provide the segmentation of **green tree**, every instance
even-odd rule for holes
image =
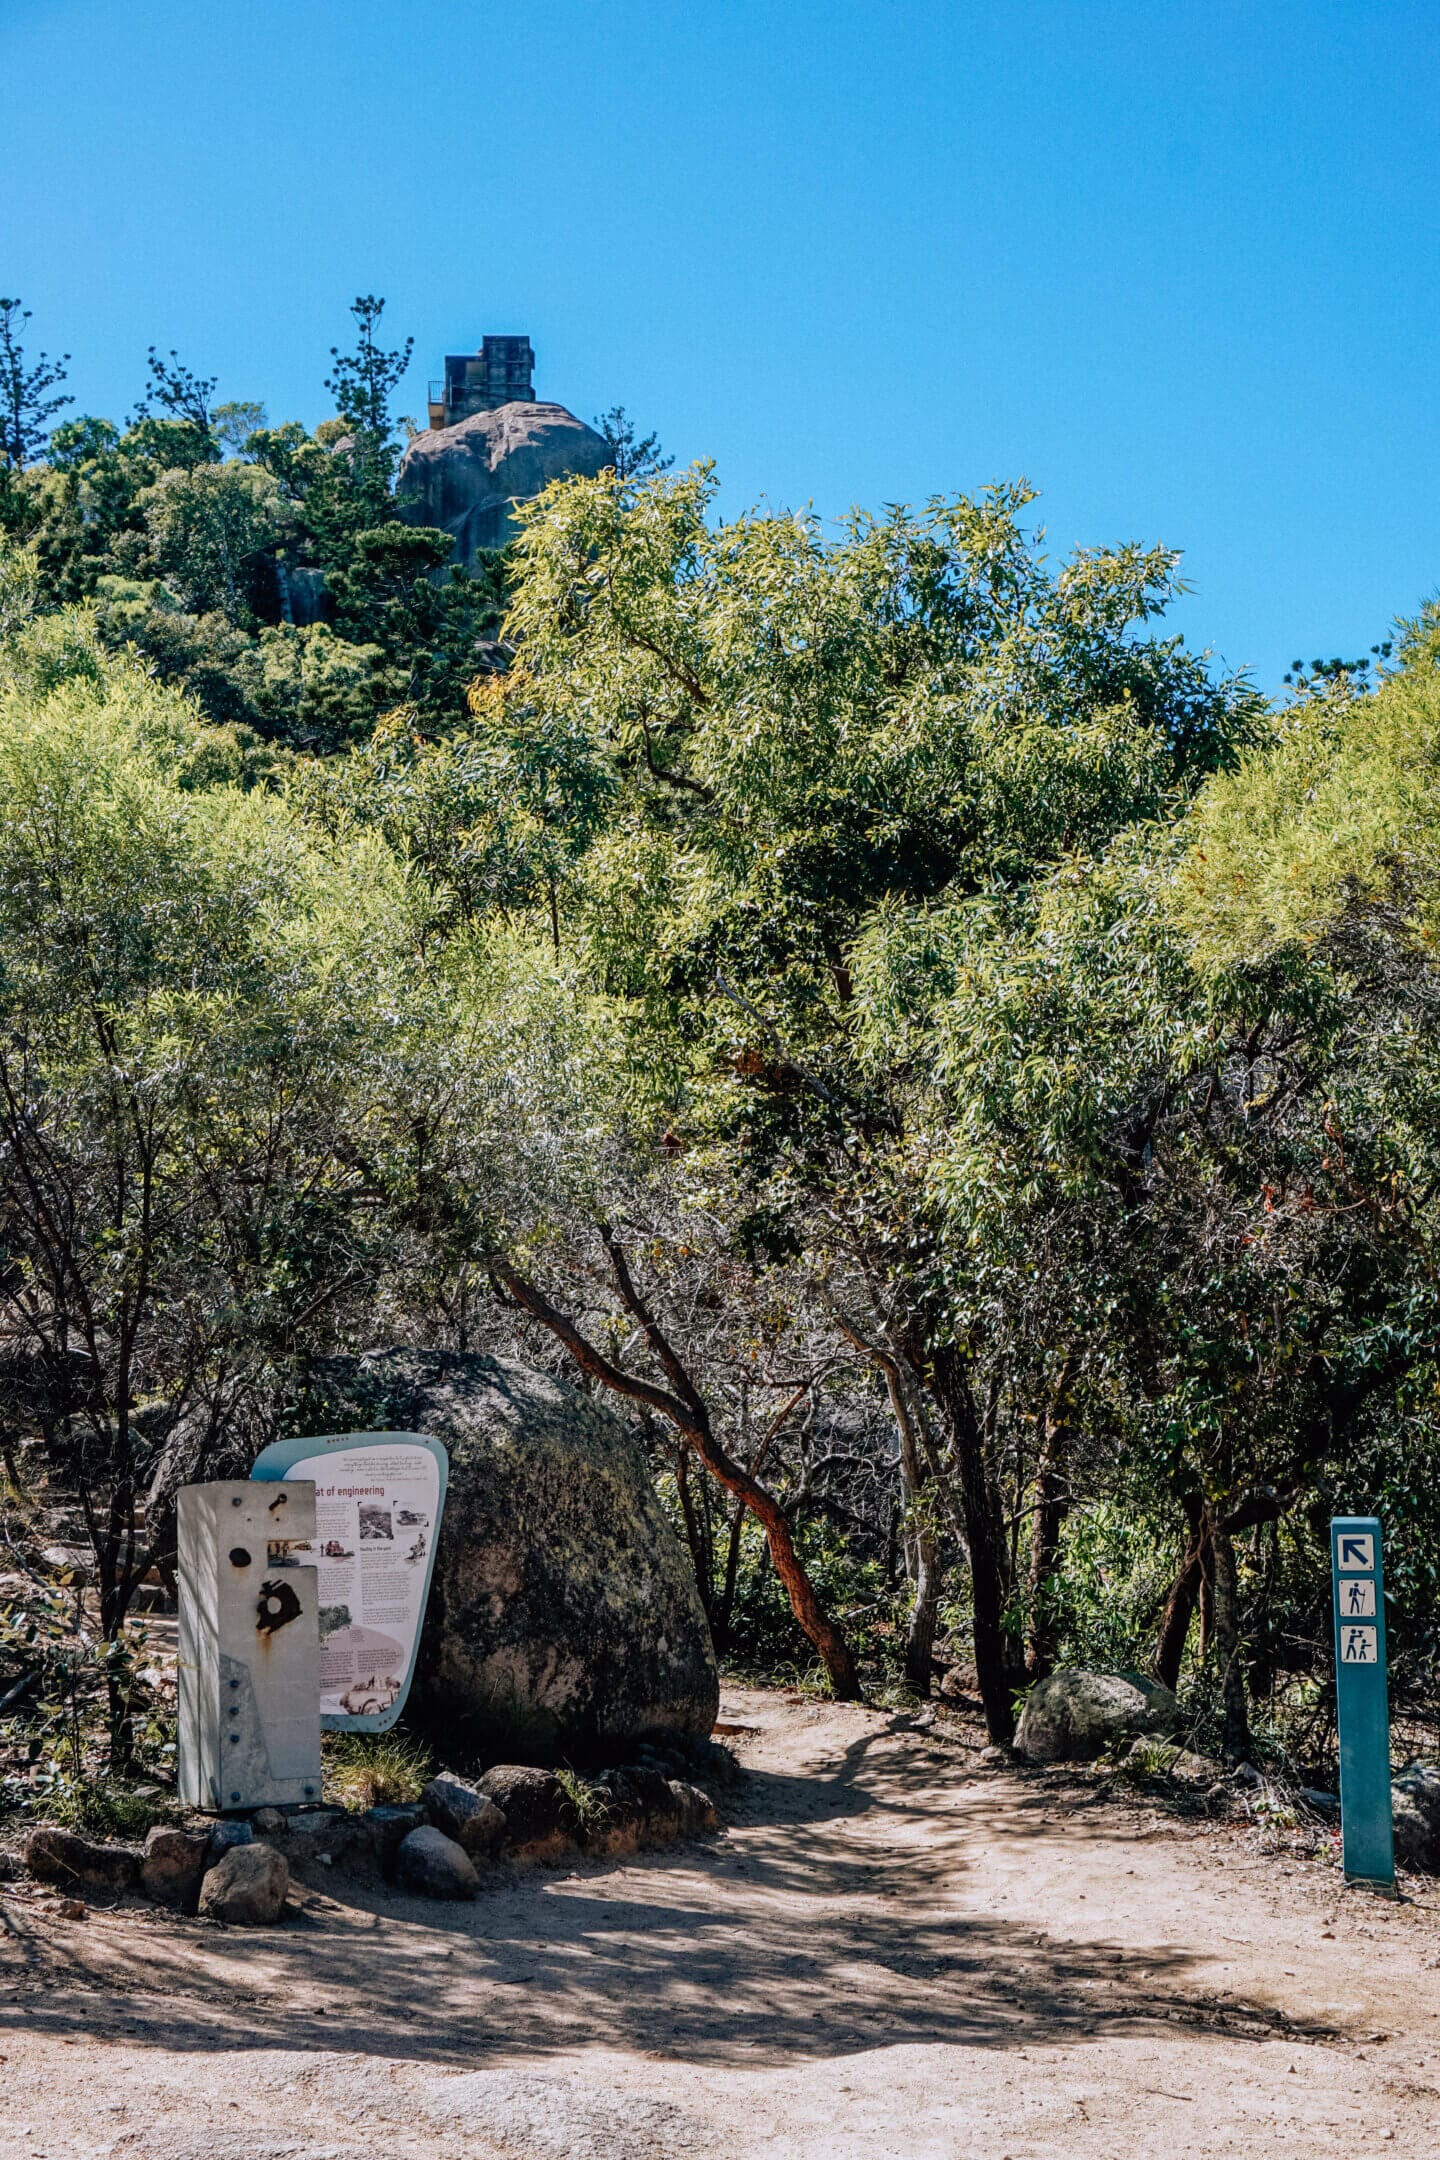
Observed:
[[[168,471],[137,497],[137,506],[144,519],[154,565],[186,610],[198,614],[217,612],[235,627],[247,627],[254,621],[257,580],[287,528],[282,500],[274,479],[257,466],[229,462]]]
[[[393,512],[392,487],[397,458],[396,427],[390,408],[391,396],[408,369],[414,341],[407,337],[402,347],[388,351],[379,344],[376,335],[386,302],[372,295],[357,297],[351,309],[357,325],[356,345],[348,354],[331,347],[332,371],[324,383],[349,431],[349,442],[335,453],[348,465],[356,498],[363,507],[356,530],[377,527]]]
[[[200,378],[183,364],[173,349],[166,360],[152,344],[147,355],[148,388],[136,408],[135,421],[151,417],[151,406],[156,406],[173,421],[188,428],[207,445],[207,455],[216,455],[211,408],[217,378]]]
[[[612,469],[620,481],[640,480],[671,469],[675,460],[663,454],[658,435],[653,432],[642,437],[623,406],[618,405],[597,416],[594,425],[610,449]]]
[[[396,701],[414,704],[430,721],[457,720],[463,712],[466,688],[477,670],[477,642],[498,627],[499,588],[494,576],[470,576],[452,565],[453,541],[446,531],[390,521],[354,535],[345,561],[328,576],[338,631],[355,642],[381,647],[390,658]]]
[[[22,340],[24,326],[31,318],[17,297],[0,298],[0,469],[7,478],[24,470],[39,454],[47,440],[53,415],[75,400],[58,389],[66,378],[68,353],[53,361],[42,351],[32,365],[27,363]]]
[[[386,302],[372,295],[358,297],[350,308],[357,325],[357,340],[353,351],[343,355],[338,348],[331,347],[333,369],[325,384],[335,400],[338,413],[354,427],[387,439],[391,433],[390,397],[408,369],[414,341],[408,337],[401,348],[388,352],[378,343],[376,335]]]
[[[384,1260],[354,1078],[373,1048],[374,986],[404,954],[403,893],[374,842],[317,850],[276,795],[240,789],[237,748],[135,668],[96,657],[97,674],[35,693],[18,666],[0,701],[0,1229],[7,1258],[0,1291],[7,1351],[0,1375],[0,1420],[8,1431],[39,1432],[55,1483],[79,1505],[93,1549],[102,1633],[116,1640],[137,1585],[167,1533],[167,1501],[178,1483],[236,1461],[266,1433],[287,1372],[371,1297]],[[125,1702],[115,1700],[112,1747],[123,1758]]]
[[[265,405],[257,401],[235,400],[216,406],[210,418],[215,438],[221,448],[236,456],[249,455],[249,445],[252,437],[268,427]]]
[[[944,1151],[925,1074],[945,990],[886,1047],[857,984],[857,963],[888,922],[904,917],[922,943],[988,900],[1023,910],[1057,863],[1175,805],[1254,730],[1259,703],[1244,685],[1217,683],[1179,641],[1144,634],[1176,585],[1176,558],[1159,549],[1082,553],[1054,576],[1022,532],[1023,488],[854,523],[837,542],[791,516],[707,524],[713,482],[705,470],[635,485],[613,475],[552,490],[525,514],[509,628],[550,710],[589,731],[614,767],[618,794],[569,897],[570,935],[594,985],[618,1003],[636,1071],[669,1088],[651,1129],[691,1135],[698,1206],[724,1164],[738,1250],[803,1265],[843,1339],[886,1380],[971,1561],[977,1666],[992,1730],[1006,1734],[1024,1668],[1005,1494],[1007,1390],[1027,1419],[1068,1356],[1065,1316],[1045,1344],[1016,1340],[974,1267],[937,1165]]]

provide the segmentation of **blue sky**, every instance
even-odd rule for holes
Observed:
[[[538,351],[537,387],[587,417],[619,400],[681,458],[715,457],[729,507],[812,502],[825,515],[1028,475],[1054,548],[1130,538],[1181,546],[1194,590],[1175,617],[1187,636],[1272,686],[1295,655],[1359,654],[1440,583],[1440,8],[1427,4],[1065,0],[599,0],[493,7],[478,0],[0,0],[0,67],[8,87],[0,146],[0,289],[25,297],[35,342],[70,351],[78,407],[120,417],[135,402],[152,340],[280,417],[323,418],[322,378],[357,291],[385,294],[388,322],[417,341],[409,411],[446,350],[473,349],[484,331],[528,331]]]

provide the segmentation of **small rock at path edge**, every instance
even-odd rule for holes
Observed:
[[[265,1843],[233,1846],[204,1877],[199,1898],[199,1914],[236,1925],[260,1926],[276,1924],[282,1916],[289,1885],[289,1869],[283,1855]]]
[[[141,1866],[141,1888],[154,1902],[192,1913],[195,1909],[201,1884],[209,1863],[209,1830],[192,1831],[156,1824],[147,1835]]]
[[[448,1773],[442,1773],[428,1783],[421,1795],[421,1801],[435,1826],[472,1856],[488,1856],[496,1850],[506,1834],[508,1817],[494,1799],[463,1779]]]
[[[401,1887],[412,1894],[437,1899],[472,1899],[479,1889],[479,1877],[470,1856],[461,1845],[430,1824],[411,1831],[400,1844],[396,1859],[396,1876]]]
[[[52,1826],[42,1826],[30,1834],[24,1850],[25,1867],[33,1877],[70,1889],[82,1886],[120,1891],[135,1888],[140,1876],[141,1854],[137,1848],[91,1841],[74,1832]]]

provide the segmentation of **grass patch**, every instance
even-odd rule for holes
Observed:
[[[128,1842],[142,1841],[151,1828],[174,1818],[177,1811],[173,1798],[152,1786],[132,1787],[106,1780],[81,1780],[60,1772],[38,1778],[30,1790],[29,1813],[94,1838],[113,1838]]]
[[[339,1733],[324,1735],[322,1754],[324,1797],[354,1810],[379,1805],[401,1805],[416,1801],[433,1773],[433,1759],[429,1748],[412,1736],[392,1732],[383,1734]]]
[[[581,1837],[587,1840],[603,1832],[609,1820],[609,1803],[602,1789],[590,1783],[572,1770],[563,1768],[556,1772]]]

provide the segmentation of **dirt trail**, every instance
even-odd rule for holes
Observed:
[[[129,1910],[62,1922],[13,1885],[0,1901],[0,2155],[111,2154],[145,2160],[377,2160],[412,2154],[510,2160],[886,2160],[1118,2160],[1124,2156],[1430,2154],[1440,2148],[1440,1900],[1396,1905],[1342,1889],[1330,1867],[1265,1858],[1239,1833],[1177,1825],[1058,1780],[983,1768],[976,1750],[890,1714],[729,1689],[722,1717],[754,1729],[733,1741],[749,1773],[718,1843],[596,1867],[507,1878],[470,1906],[441,1907],[334,1886],[345,1903],[308,1893],[286,1929],[247,1935]]]

